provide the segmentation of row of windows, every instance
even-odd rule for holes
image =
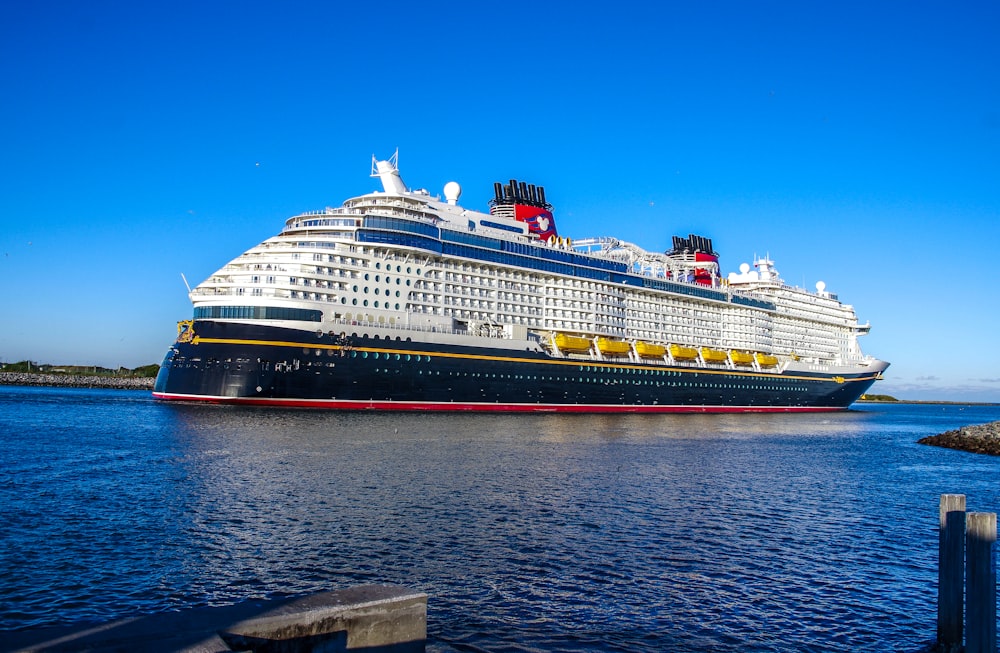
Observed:
[[[487,220],[481,220],[480,224],[487,227],[511,232],[521,234],[524,230],[513,225],[507,225]]]
[[[374,308],[380,308],[380,306],[386,309],[390,309],[390,302],[388,301],[381,302],[377,300],[373,304]],[[360,305],[357,298],[353,298],[350,303],[354,306]],[[361,303],[362,306],[367,307],[369,306],[369,299],[364,299]],[[391,306],[393,306],[393,310],[400,310],[400,303],[396,303]],[[341,303],[346,305],[348,298],[341,296]]]
[[[731,299],[732,303],[760,309],[768,310],[772,311],[776,310],[776,304],[768,301],[754,298],[737,295],[733,295]]]
[[[700,381],[663,382],[668,385],[678,387],[694,387],[728,389],[747,389],[781,391],[807,391],[807,387],[798,385],[772,384],[762,384],[754,382],[735,382],[728,380],[724,383]],[[689,372],[643,368],[580,365],[577,371],[587,373],[602,372],[606,374],[619,374],[635,377],[673,377],[690,376]],[[538,375],[516,375],[479,372],[447,372],[448,376],[458,376],[522,380],[544,380],[571,381],[575,379],[582,381],[601,382],[601,377],[570,377]],[[422,354],[407,354],[350,350],[350,357],[363,359],[430,362],[431,356]],[[303,353],[309,353],[307,348]],[[328,354],[334,354],[331,349]]]
[[[202,306],[194,308],[194,319],[261,319],[284,320],[313,321],[318,322],[322,321],[322,311],[316,310],[269,306]]]
[[[365,227],[373,229],[386,229],[416,234],[436,239],[440,239],[440,232],[437,226],[429,224],[396,218],[371,215],[365,217],[364,222]]]
[[[349,353],[352,358],[356,358],[360,357],[366,359],[370,357],[374,360],[382,359],[387,360],[393,359],[398,361],[402,360],[416,362],[429,362],[432,358],[427,355],[417,354],[413,355],[396,353],[395,354],[363,351],[360,352],[353,350]]]
[[[602,269],[607,271],[623,273],[628,269],[625,264],[613,261],[591,257],[571,251],[542,247],[514,241],[507,241],[469,233],[441,230],[441,237],[443,241],[461,243],[486,249],[518,255],[523,255],[563,263],[568,265]],[[530,267],[538,267],[536,264]]]
[[[320,226],[325,227],[354,227],[357,223],[357,219],[348,219],[341,218],[337,219],[312,219],[293,224],[293,228],[310,227],[316,227]]]
[[[385,268],[385,272],[393,272],[393,267],[391,263],[386,263]],[[396,273],[402,273],[403,267],[397,264],[395,267]],[[382,269],[382,262],[376,262],[374,266],[376,270]],[[413,272],[413,268],[410,266],[405,267],[406,274],[410,274]],[[416,270],[416,275],[419,276],[421,275],[421,268],[417,267]],[[367,279],[367,275],[365,278]]]
[[[528,268],[556,274],[643,287],[719,301],[728,301],[727,293],[705,287],[693,286],[665,280],[650,279],[626,274],[627,268],[624,264],[585,256],[577,253],[500,240],[479,235],[440,229],[440,241],[429,237],[365,229],[357,232],[358,241],[407,246],[431,251],[439,254],[481,260],[507,266]],[[738,304],[772,310],[775,306],[769,302],[733,296],[733,301]],[[375,220],[405,222],[394,218],[371,218]],[[417,225],[424,228],[430,225]],[[418,223],[407,223],[411,226]]]
[[[615,385],[646,385],[658,387],[746,390],[792,392],[808,392],[808,387],[793,385],[722,384],[718,383],[680,381],[657,381],[641,379],[631,379],[609,382]],[[419,370],[417,375],[466,377],[498,379],[520,379],[536,381],[548,381],[566,383],[577,383],[608,384],[609,380],[596,377],[589,377],[530,375],[510,375],[487,373],[448,372],[444,374],[438,370]],[[381,371],[390,374],[390,369],[386,368]]]

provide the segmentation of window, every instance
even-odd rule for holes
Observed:
[[[316,310],[267,306],[210,306],[208,307],[195,307],[194,314],[194,319],[265,319],[311,321],[317,322],[322,321],[322,311]]]

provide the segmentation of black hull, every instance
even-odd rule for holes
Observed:
[[[527,411],[600,412],[743,412],[844,410],[860,397],[879,376],[873,372],[836,376],[808,372],[784,374],[722,368],[715,369],[647,363],[578,360],[551,357],[544,353],[410,341],[406,336],[380,338],[362,333],[311,333],[267,326],[197,320],[193,340],[176,342],[164,359],[153,393],[159,399],[356,410]]]

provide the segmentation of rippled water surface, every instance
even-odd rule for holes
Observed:
[[[918,445],[917,438],[963,425],[1000,419],[1000,407],[862,405],[846,413],[820,415],[538,416],[337,413],[162,404],[141,392],[0,387],[0,630],[97,621],[115,617],[332,589],[369,582],[399,584],[429,593],[429,651],[919,651],[935,636],[937,506],[940,493],[965,493],[971,510],[1000,510],[1000,459]]]

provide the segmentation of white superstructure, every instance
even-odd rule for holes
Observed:
[[[190,294],[196,317],[253,321],[266,313],[271,324],[311,330],[340,332],[348,323],[368,325],[398,334],[407,331],[512,341],[506,345],[543,348],[558,356],[601,359],[622,354],[639,361],[638,343],[664,347],[663,363],[731,367],[748,364],[730,356],[723,361],[707,353],[688,360],[672,356],[669,346],[774,356],[780,369],[851,370],[882,363],[863,354],[857,341],[870,327],[858,324],[854,309],[818,285],[816,293],[785,285],[768,257],[723,278],[707,238],[675,239],[686,246],[661,255],[609,237],[571,241],[556,235],[543,190],[512,183],[506,191],[539,208],[533,222],[518,218],[514,204],[498,201],[491,214],[467,209],[457,204],[462,189],[452,181],[446,186],[444,200],[423,190],[408,190],[400,177],[395,158],[373,162],[372,175],[381,179],[383,189],[350,199],[340,207],[288,218],[282,232],[245,252],[195,288]],[[595,344],[587,350],[559,347],[556,335],[588,339]],[[598,340],[630,343],[628,353],[599,345]],[[497,200],[505,198],[498,185]]]

